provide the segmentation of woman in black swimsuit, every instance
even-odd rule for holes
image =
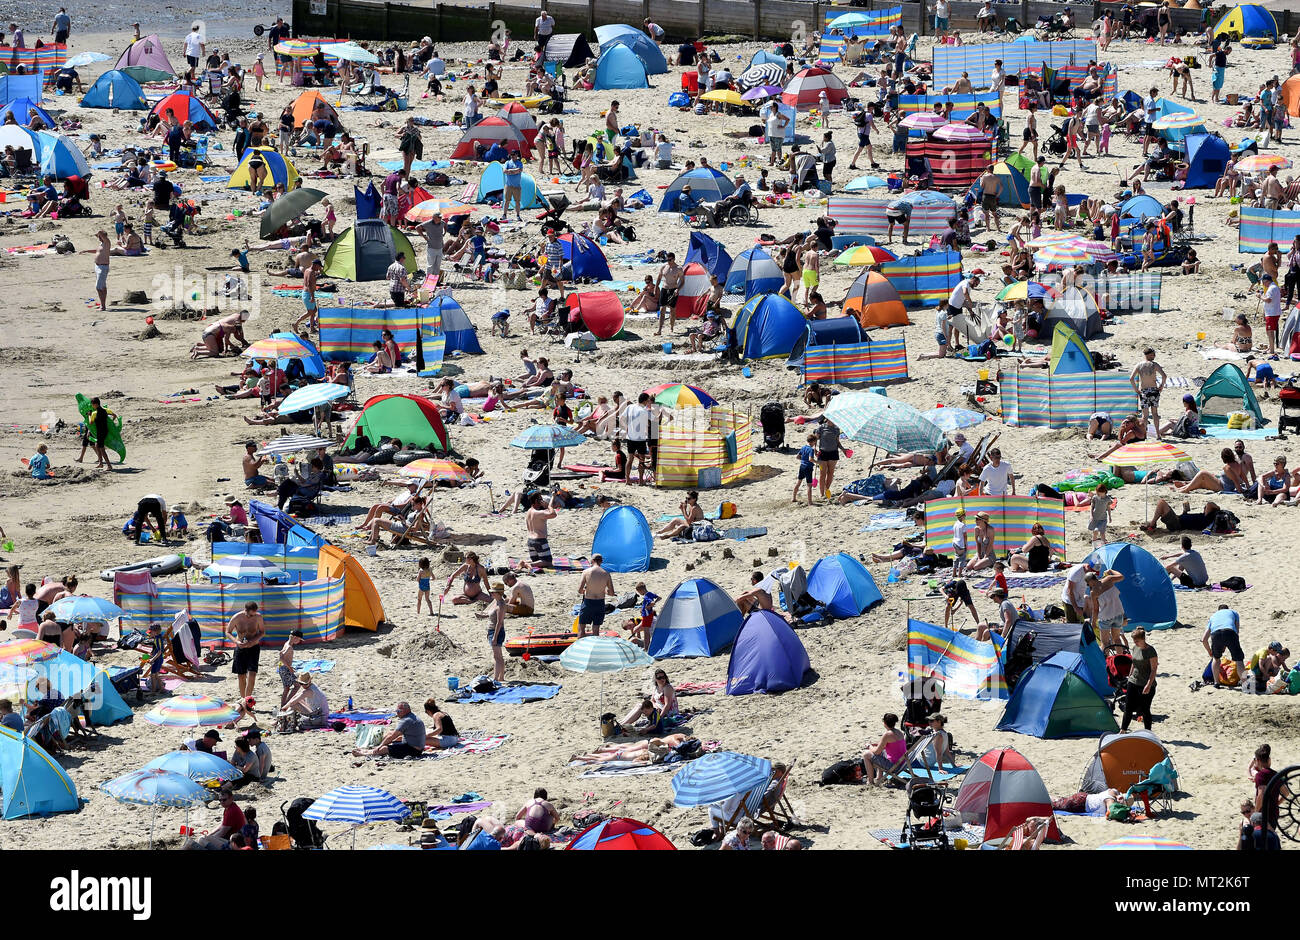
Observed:
[[[1020,572],[1040,573],[1049,570],[1051,559],[1051,546],[1041,523],[1036,523],[1032,526],[1030,539],[1021,547],[1020,551],[1011,555],[1009,559],[1012,571]]]
[[[787,247],[782,262],[782,270],[784,277],[784,283],[779,293],[792,299],[791,289],[799,275],[800,270],[799,263],[799,257],[803,241],[797,239]]]
[[[488,598],[483,588],[483,583],[489,576],[489,572],[480,564],[478,555],[473,552],[468,552],[464,563],[448,578],[444,594],[449,591],[452,583],[456,578],[463,575],[463,584],[462,593],[451,600],[454,605],[461,605],[479,601],[486,602]]]

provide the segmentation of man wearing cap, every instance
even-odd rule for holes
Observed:
[[[976,639],[982,641],[988,641],[993,630],[997,630],[1001,636],[1005,638],[1009,637],[1019,616],[1019,611],[1015,603],[1008,599],[1006,590],[1000,586],[996,585],[988,591],[989,598],[999,605],[998,610],[997,620],[993,622],[981,622],[978,626]]]
[[[735,178],[736,187],[732,193],[713,204],[705,207],[710,226],[720,226],[733,206],[747,206],[753,201],[752,188],[745,178],[743,174],[737,174]]]
[[[396,718],[391,729],[376,747],[368,750],[358,749],[353,750],[353,756],[364,757],[388,757],[401,758],[422,756],[426,743],[426,726],[412,711],[408,702],[402,701],[396,705]]]
[[[215,729],[209,729],[202,737],[195,739],[191,739],[184,742],[188,749],[213,754],[215,745],[221,743],[222,739],[219,734]]]

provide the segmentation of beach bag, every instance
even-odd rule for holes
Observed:
[[[1107,819],[1114,821],[1118,821],[1125,822],[1129,820],[1131,813],[1130,807],[1122,802],[1116,802],[1112,804],[1107,813]]]
[[[605,713],[600,716],[600,722],[602,737],[607,738],[614,737],[620,734],[622,730],[613,713]]]
[[[721,534],[709,521],[702,521],[694,524],[692,528],[692,540],[696,542],[709,542],[718,540],[722,538]]]
[[[383,728],[378,725],[360,725],[355,728],[355,746],[359,748],[369,748],[377,746],[384,736]]]
[[[1293,695],[1300,694],[1300,668],[1290,670],[1287,676],[1288,692]]]
[[[820,780],[820,786],[844,784],[861,782],[865,768],[860,759],[838,761],[823,771]]]
[[[1234,576],[1223,579],[1219,585],[1224,589],[1232,591],[1242,591],[1246,589],[1247,585],[1243,578],[1239,576]]]

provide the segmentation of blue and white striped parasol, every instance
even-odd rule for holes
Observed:
[[[533,450],[550,450],[576,446],[586,443],[587,438],[579,432],[571,428],[560,425],[536,425],[525,429],[511,441],[511,446]]]
[[[225,557],[204,568],[203,574],[214,582],[241,582],[289,580],[289,574],[275,565],[268,559],[261,556],[241,555]]]
[[[277,410],[281,414],[290,414],[313,409],[323,404],[347,397],[349,390],[347,386],[331,382],[322,382],[301,387],[290,393],[283,401]]]
[[[711,805],[766,784],[770,780],[772,768],[769,760],[735,752],[718,752],[705,755],[689,763],[673,776],[671,783],[674,794],[673,804],[682,807],[693,807]]]
[[[142,769],[146,771],[161,770],[180,775],[201,784],[217,783],[237,780],[242,777],[243,773],[227,761],[211,753],[194,750],[181,750],[165,754],[148,762]]]

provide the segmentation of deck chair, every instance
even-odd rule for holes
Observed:
[[[1178,775],[1171,758],[1167,757],[1153,766],[1144,779],[1131,786],[1125,796],[1131,798],[1136,795],[1141,798],[1148,816],[1152,815],[1151,808],[1153,803],[1163,813],[1173,813],[1172,803],[1178,792]]]
[[[766,794],[761,804],[758,814],[752,817],[760,830],[765,829],[787,829],[795,824],[794,811],[786,792],[795,763],[792,759],[786,773],[778,788],[770,794]]]
[[[169,625],[163,629],[164,653],[163,672],[172,674],[182,678],[203,678],[203,674],[192,664],[176,654],[177,645],[181,644],[182,640],[176,634],[173,628]]]
[[[709,806],[709,816],[712,823],[721,824],[723,836],[736,827],[740,820],[747,816],[756,822],[761,814],[768,780],[745,793],[735,795],[720,803]]]
[[[888,781],[896,784],[906,789],[913,779],[912,768],[915,761],[920,760],[924,762],[923,752],[929,742],[927,737],[920,738],[911,744],[897,762],[885,771],[885,775]]]

